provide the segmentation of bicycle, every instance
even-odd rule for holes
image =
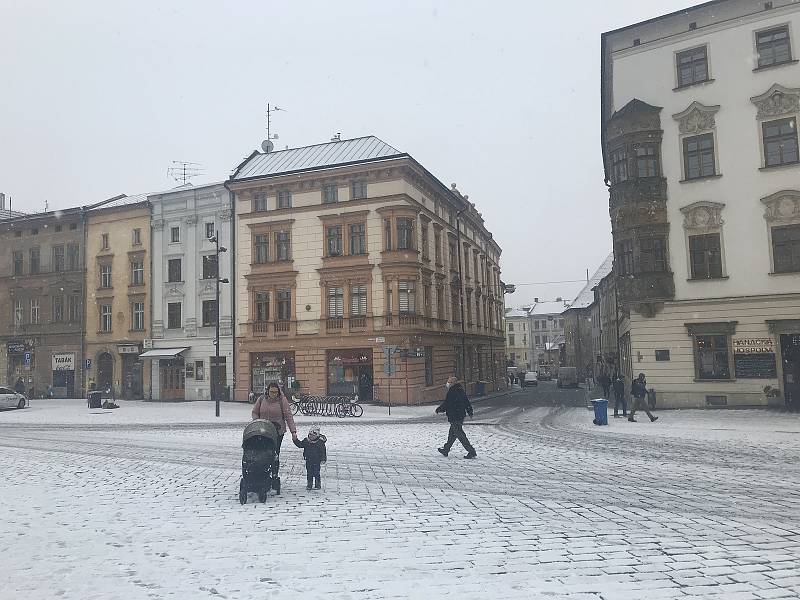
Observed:
[[[344,398],[336,405],[336,416],[340,418],[351,417],[361,417],[363,414],[363,408],[358,401],[357,395],[355,398]]]

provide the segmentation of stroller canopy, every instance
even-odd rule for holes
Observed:
[[[243,445],[250,440],[257,437],[265,437],[271,439],[274,444],[277,444],[278,434],[275,425],[269,421],[262,419],[257,419],[248,424],[244,430],[243,435]]]

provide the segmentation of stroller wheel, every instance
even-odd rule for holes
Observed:
[[[266,489],[262,489],[258,492],[258,497],[260,502],[265,504],[267,497],[267,491]]]
[[[239,498],[240,504],[244,505],[245,504],[247,503],[247,491],[243,479],[241,479],[240,482]]]

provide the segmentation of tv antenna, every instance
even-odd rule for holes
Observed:
[[[190,179],[198,175],[202,174],[203,170],[200,163],[184,161],[172,161],[172,166],[167,169],[167,176],[173,178],[176,182],[180,182],[184,185],[190,181]]]
[[[279,139],[278,134],[271,134],[271,117],[273,112],[281,111],[285,112],[285,110],[277,106],[271,106],[268,102],[267,107],[267,138],[262,142],[261,147],[264,152],[267,153],[271,152],[274,148],[273,140]]]

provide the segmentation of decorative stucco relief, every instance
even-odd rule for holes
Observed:
[[[784,190],[761,199],[761,201],[765,206],[765,210],[764,217],[767,222],[774,223],[793,223],[800,222],[800,191],[792,190]]]
[[[160,219],[154,219],[151,224],[152,228],[154,231],[158,231],[163,230],[164,226],[164,220]]]
[[[700,230],[712,230],[720,228],[724,223],[721,213],[726,204],[717,202],[705,201],[698,201],[680,209],[684,217],[684,221],[683,225],[685,229]]]
[[[679,130],[681,134],[693,134],[711,131],[715,128],[715,115],[720,109],[720,105],[711,106],[707,106],[695,101],[694,101],[683,111],[672,116],[679,124]]]
[[[772,86],[763,94],[751,98],[751,100],[756,106],[758,110],[757,119],[764,119],[782,116],[800,111],[800,88],[788,88],[776,83]]]

